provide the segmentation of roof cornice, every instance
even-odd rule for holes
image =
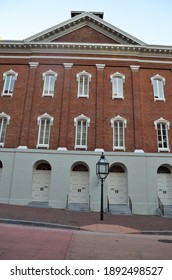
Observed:
[[[128,54],[131,53],[138,53],[142,54],[144,53],[158,55],[172,55],[172,46],[154,45],[147,45],[145,46],[125,44],[122,45],[118,44],[109,44],[87,43],[82,43],[52,42],[54,43],[50,42],[51,43],[45,42],[36,42],[14,41],[5,41],[1,40],[0,43],[0,52],[9,52],[11,51],[12,53],[17,52],[17,53],[25,51],[30,52],[59,52],[59,51],[76,53],[80,52],[93,53],[110,53],[108,52],[115,54],[115,52],[120,52],[124,54],[124,52]]]

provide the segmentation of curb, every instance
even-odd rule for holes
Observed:
[[[56,228],[66,229],[75,230],[80,230],[80,228],[79,227],[66,225],[50,223],[40,222],[32,221],[18,220],[14,220],[10,219],[0,218],[0,223],[14,224],[19,225],[32,226],[39,227]]]

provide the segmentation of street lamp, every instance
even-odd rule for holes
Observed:
[[[97,177],[101,180],[101,199],[100,216],[100,220],[103,220],[103,181],[105,180],[109,173],[109,164],[107,160],[106,160],[104,155],[103,152],[99,160],[96,165],[96,173]]]

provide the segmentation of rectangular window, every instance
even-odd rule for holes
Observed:
[[[158,136],[157,134],[158,140],[158,149],[159,151],[164,150],[169,150],[168,135],[168,133],[167,124],[163,123],[158,123],[157,126],[157,132]]]
[[[3,95],[12,95],[14,90],[15,78],[16,80],[15,75],[7,75],[5,79],[3,93]]]
[[[54,75],[45,75],[44,85],[43,94],[45,96],[52,96],[54,95],[54,91],[55,81],[56,79]]]
[[[5,137],[7,125],[7,118],[0,118],[0,146],[4,146]]]
[[[155,99],[164,100],[164,89],[163,80],[158,79],[154,79],[153,82],[154,97]]]
[[[77,121],[76,134],[76,147],[79,148],[86,148],[87,144],[87,122],[84,120],[79,120]]]
[[[123,79],[120,77],[115,77],[113,78],[112,87],[112,92],[113,90],[112,94],[112,98],[123,98]]]
[[[114,133],[113,137],[114,141],[113,145],[114,149],[120,149],[124,150],[125,149],[124,138],[124,122],[120,121],[116,121],[114,122],[114,126],[113,133]]]
[[[41,119],[39,129],[38,144],[37,146],[40,147],[49,147],[49,143],[50,131],[50,127],[51,127],[50,123],[50,119]]]
[[[78,89],[78,97],[88,97],[89,95],[89,77],[85,75],[81,75],[79,78]]]

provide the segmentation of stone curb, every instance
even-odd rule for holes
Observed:
[[[40,227],[57,228],[66,229],[77,230],[81,229],[79,227],[67,225],[58,224],[50,223],[40,222],[32,221],[18,220],[10,219],[0,218],[0,223],[14,224],[18,225],[33,226],[38,227],[36,226]]]

